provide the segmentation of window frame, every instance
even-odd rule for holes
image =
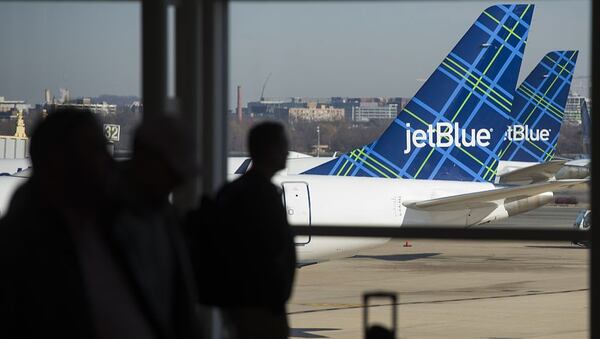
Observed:
[[[144,103],[144,113],[142,119],[147,115],[172,113],[179,114],[187,121],[194,139],[197,160],[202,160],[202,172],[199,179],[186,185],[174,195],[174,202],[182,211],[196,205],[201,194],[214,192],[226,179],[227,158],[226,149],[227,124],[226,120],[228,89],[228,0],[140,0],[141,6],[142,58],[142,99]],[[493,228],[473,229],[431,227],[374,228],[356,227],[293,227],[295,234],[303,235],[420,238],[437,239],[570,241],[588,238],[592,241],[598,236],[591,231],[587,234],[574,230],[504,229]],[[590,338],[600,337],[600,322],[594,321],[594,315],[600,314],[600,249],[590,247]],[[175,70],[176,98],[167,97],[167,53],[168,49],[167,24],[167,6],[176,6],[175,36],[176,42]],[[592,23],[591,30],[592,62],[600,59],[600,5],[590,0]],[[591,209],[599,208],[600,201],[596,185],[591,184]],[[600,84],[600,67],[592,66],[592,83]],[[592,100],[600,102],[599,86],[594,86],[591,94]],[[600,130],[600,121],[592,118],[592,130]],[[593,160],[600,152],[600,147],[593,147],[590,155]],[[110,2],[131,2],[131,0],[113,0]],[[323,3],[342,0],[319,0]],[[592,175],[597,173],[596,167],[592,166]],[[407,2],[411,0],[389,0],[396,2]],[[592,134],[592,146],[597,138]]]

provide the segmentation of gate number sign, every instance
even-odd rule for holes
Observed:
[[[104,130],[105,136],[108,141],[118,142],[120,138],[120,125],[114,124],[104,124]]]

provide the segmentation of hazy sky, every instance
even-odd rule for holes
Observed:
[[[265,77],[273,73],[265,91],[265,97],[316,96],[412,96],[421,84],[431,73],[484,9],[495,2],[486,1],[438,2],[382,2],[378,3],[346,2],[236,2],[230,5],[230,108],[235,105],[235,85],[243,87],[244,102],[258,99]],[[140,5],[132,2],[91,4],[71,3],[0,3],[0,95],[12,99],[24,99],[34,103],[41,101],[43,88],[49,88],[58,95],[58,87],[70,87],[72,96],[93,96],[103,94],[140,95]],[[537,1],[521,75],[522,79],[548,51],[560,49],[579,49],[580,53],[575,76],[589,76],[590,48],[590,1],[551,1]],[[575,86],[588,85],[587,79],[575,80]]]
[[[140,95],[140,6],[134,3],[112,4],[52,3],[0,3],[0,96],[4,96],[8,99],[24,99],[31,103],[42,102],[43,88],[50,88],[57,97],[59,87],[70,88],[72,96],[88,96],[107,94]]]

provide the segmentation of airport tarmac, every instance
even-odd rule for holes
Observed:
[[[589,307],[588,250],[574,246],[567,242],[508,241],[502,242],[422,240],[408,241],[412,247],[404,247],[406,239],[397,239],[380,247],[365,251],[354,257],[306,267],[298,271],[294,295],[288,309],[293,338],[363,338],[361,298],[363,292],[375,290],[395,291],[399,297],[398,314],[399,338],[588,338]],[[544,207],[494,225],[560,228],[571,228],[580,207]],[[384,299],[369,309],[371,319],[386,324],[390,323],[390,307]]]

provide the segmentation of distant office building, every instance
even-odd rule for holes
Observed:
[[[359,106],[361,102],[360,98],[333,97],[331,100],[331,105],[336,108],[344,109],[344,119],[351,122],[352,118],[353,107]]]
[[[397,116],[398,108],[398,104],[394,104],[380,105],[376,102],[362,102],[360,106],[356,106],[352,108],[352,120],[356,122],[367,122],[372,120],[385,119],[393,119]]]
[[[300,120],[309,121],[341,121],[339,120],[366,122],[371,120],[382,119],[394,119],[398,113],[410,100],[409,98],[397,97],[336,97],[326,98],[292,97],[293,98],[282,100],[264,100],[248,103],[246,108],[242,113],[251,117],[260,118],[270,118],[279,119],[285,121],[296,121]]]
[[[582,103],[587,99],[575,93],[570,93],[569,98],[568,96],[564,114],[564,120],[574,122],[581,123],[581,115]],[[588,110],[590,107],[588,104]]]
[[[389,104],[397,104],[398,113],[406,106],[411,99],[410,98],[398,97],[393,97],[395,98],[391,98],[386,102]]]
[[[287,121],[288,117],[289,109],[297,107],[306,107],[306,103],[292,99],[290,100],[263,100],[255,102],[248,102],[247,107],[244,113],[251,117],[256,118],[264,118],[277,119]]]
[[[307,107],[301,107],[289,108],[289,121],[297,121],[301,120],[308,121],[338,121],[344,119],[344,112],[345,112],[343,108],[336,108],[332,106],[328,106],[323,104],[319,105],[315,102],[311,102],[307,104]]]
[[[59,103],[67,103],[71,101],[70,92],[70,90],[65,88],[61,88],[59,89],[60,95]]]
[[[50,89],[44,89],[44,102],[45,104],[49,104],[53,103],[53,98]]]
[[[319,104],[331,105],[332,99],[333,98],[317,97],[292,97],[290,101],[291,102],[297,104],[302,104],[307,105],[310,103],[314,103],[312,102]]]
[[[20,100],[6,100],[4,96],[0,96],[0,112],[2,116],[6,116],[8,117],[13,116],[16,112],[23,111],[28,111],[32,107],[24,101]]]
[[[255,102],[248,102],[247,107],[247,113],[250,117],[257,118],[275,118],[275,108],[281,108],[288,102],[284,101],[270,101],[262,100]]]
[[[388,119],[390,110],[394,107],[389,105],[396,105],[396,111],[393,115],[392,118],[396,116],[406,105],[410,100],[410,98],[398,97],[393,97],[389,98],[385,97],[369,97],[357,98],[333,97],[331,100],[331,105],[337,108],[343,108],[345,111],[345,119],[349,121],[351,120],[358,121],[369,121],[367,119]],[[365,118],[365,115],[371,115],[371,118]]]
[[[592,102],[591,98],[586,98],[585,101],[587,106],[588,114],[591,114],[592,110]]]
[[[74,102],[61,103],[46,105],[46,109],[51,111],[55,109],[66,108],[87,109],[94,113],[98,114],[109,115],[113,115],[117,113],[117,105],[109,104],[105,102],[99,103],[92,103],[91,98],[83,98],[72,101]]]
[[[29,139],[26,134],[25,125],[23,115],[23,111],[17,111],[16,116],[16,126],[14,135],[0,135],[0,159],[21,159],[29,157]]]
[[[591,119],[590,112],[588,104],[588,100],[582,100],[581,115],[582,134],[583,154],[591,154]]]

